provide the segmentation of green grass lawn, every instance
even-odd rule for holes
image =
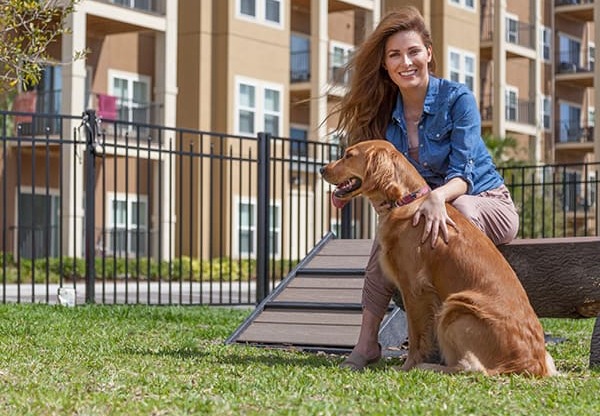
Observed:
[[[588,370],[589,344],[594,320],[543,320],[545,330],[555,336],[566,337],[565,342],[548,346],[563,376],[541,380],[516,376],[486,377],[478,375],[443,375],[418,371],[403,373],[391,369],[399,360],[386,360],[373,369],[358,374],[337,368],[341,357],[233,345],[227,346],[223,342],[250,312],[246,309],[191,307],[83,306],[74,308],[40,305],[0,305],[0,415],[181,415],[185,414],[328,415],[447,415],[591,415],[600,414],[600,372]]]

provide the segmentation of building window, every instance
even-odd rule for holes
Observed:
[[[239,257],[256,255],[257,239],[257,211],[256,202],[247,200],[238,202],[239,217],[237,226],[238,232],[237,250],[235,251]],[[279,204],[271,204],[269,208],[269,250],[271,255],[279,257],[281,251],[281,228],[282,224],[281,215],[281,208]]]
[[[109,70],[109,94],[117,98],[117,116],[120,121],[139,123],[151,123],[150,111],[151,109],[149,96],[150,86],[150,78],[142,75],[111,70]]]
[[[239,255],[251,255],[255,254],[256,228],[255,204],[248,202],[240,202],[239,207],[239,228],[238,239]]]
[[[560,116],[559,121],[559,141],[564,143],[569,142],[575,142],[580,141],[581,135],[581,109],[579,106],[568,103],[561,102],[559,106],[559,112]]]
[[[308,128],[304,126],[290,126],[291,150],[291,157],[301,157],[305,158],[308,157]]]
[[[474,91],[475,69],[475,55],[467,52],[454,49],[450,49],[449,54],[449,77],[451,80],[465,84],[471,91]]]
[[[290,78],[291,82],[295,82],[308,81],[310,78],[310,39],[303,35],[292,34],[290,44]]]
[[[583,176],[581,172],[573,171],[566,171],[562,176],[564,186],[563,195],[563,206],[566,211],[584,210],[592,207],[596,199],[595,178],[595,172],[589,172],[587,177]]]
[[[281,210],[280,206],[276,205],[271,205],[269,211],[269,240],[270,244],[269,248],[271,256],[279,257],[281,252],[280,248],[281,242]]]
[[[506,99],[505,97],[506,103],[506,120],[513,121],[517,121],[518,115],[518,89],[511,87],[507,87],[506,90]]]
[[[264,88],[264,131],[276,136],[279,136],[280,127],[279,129],[281,114],[280,91],[269,88]]]
[[[580,66],[581,52],[581,42],[578,40],[570,37],[563,34],[559,34],[559,72],[576,72]]]
[[[475,0],[450,0],[450,4],[461,7],[471,10],[475,10]]]
[[[283,3],[281,0],[238,0],[237,7],[238,17],[253,21],[257,23],[266,24],[278,27],[282,27]]]
[[[60,199],[58,195],[52,195],[40,190],[39,192],[19,192],[18,197],[18,248],[20,257],[31,259],[47,257],[58,257],[59,253],[59,223]]]
[[[130,255],[143,257],[148,255],[148,242],[149,238],[148,227],[148,204],[146,198],[133,195],[118,194],[113,196],[109,199],[108,216],[108,229],[105,244],[110,253],[116,253],[122,256],[126,256]]]
[[[517,44],[519,43],[519,23],[518,18],[514,17],[506,17],[506,41],[510,43]]]
[[[541,34],[540,39],[542,43],[540,50],[541,50],[542,58],[544,61],[549,62],[551,58],[552,32],[550,28],[546,27],[541,27]]]
[[[594,71],[595,65],[595,44],[593,43],[589,43],[588,46],[588,71]]]
[[[329,141],[329,161],[337,160],[341,157],[342,153],[341,140],[341,136],[338,134],[333,134],[329,137],[331,137]]]
[[[110,0],[112,3],[128,7],[142,10],[149,11],[157,12],[159,9],[157,1],[149,0]]]
[[[346,71],[346,66],[350,58],[354,46],[337,42],[332,42],[330,46],[330,62],[331,72],[330,81],[335,84],[347,84],[348,80],[348,74]]]
[[[262,130],[276,136],[280,134],[282,127],[282,87],[278,85],[270,84],[255,80],[239,78],[236,80],[237,88],[235,129],[238,134],[243,134],[254,135]]]
[[[545,95],[542,99],[542,115],[543,127],[546,131],[551,129],[551,117],[552,109],[551,105],[552,105],[551,97]]]

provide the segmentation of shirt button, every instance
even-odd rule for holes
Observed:
[[[425,166],[428,166],[428,164],[429,163],[425,162],[424,161],[423,166],[427,167]]]
[[[436,137],[440,137],[440,136],[439,132],[437,135],[436,133]]]
[[[420,147],[423,147],[423,144],[420,144]]]
[[[422,123],[420,126],[419,124],[419,129],[422,129],[423,127]]]

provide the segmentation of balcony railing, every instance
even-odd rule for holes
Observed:
[[[595,0],[555,0],[555,6],[572,5],[592,4]]]
[[[163,15],[165,12],[165,0],[95,0],[100,1],[105,3],[109,3],[130,8],[142,11]]]
[[[298,52],[292,52],[290,56],[290,80],[292,83],[310,81],[310,51],[300,51]]]
[[[535,40],[535,26],[531,24],[517,21],[516,24],[516,30],[510,30],[509,23],[509,19],[506,19],[506,25],[505,38],[508,43],[531,49],[535,49],[534,38]],[[480,36],[481,42],[489,42],[493,40],[494,26],[493,14],[488,14],[482,17],[480,29]]]
[[[584,60],[581,59],[579,51],[558,52],[556,55],[556,74],[577,73],[585,73],[594,71],[595,61],[591,58],[592,54],[586,47],[583,55],[589,57]]]
[[[517,99],[516,107],[508,104],[505,107],[505,116],[507,121],[511,121],[519,123],[526,124],[535,125],[535,103],[532,101]]]
[[[572,122],[568,120],[562,120],[557,127],[558,134],[557,137],[557,143],[580,143],[593,142],[594,138],[594,126],[583,126],[579,125],[579,122]]]
[[[293,83],[304,82],[309,81],[311,77],[310,68],[310,51],[299,51],[290,54],[290,81]],[[333,64],[333,55],[330,55],[329,60],[330,64],[328,72],[328,83],[335,85],[346,85],[349,81],[349,72],[347,72],[345,64],[341,65],[337,65]]]
[[[533,101],[518,99],[516,105],[511,105],[507,102],[505,106],[505,120],[524,124],[535,125],[535,104]],[[493,109],[493,98],[489,95],[482,98],[480,102],[480,112],[482,121],[489,121],[493,119],[494,112]]]

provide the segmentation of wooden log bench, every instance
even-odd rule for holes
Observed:
[[[558,318],[597,318],[592,336],[589,361],[592,368],[600,365],[600,237],[566,237],[564,238],[527,239],[518,239],[499,248],[519,277],[529,297],[531,304],[539,317]]]

